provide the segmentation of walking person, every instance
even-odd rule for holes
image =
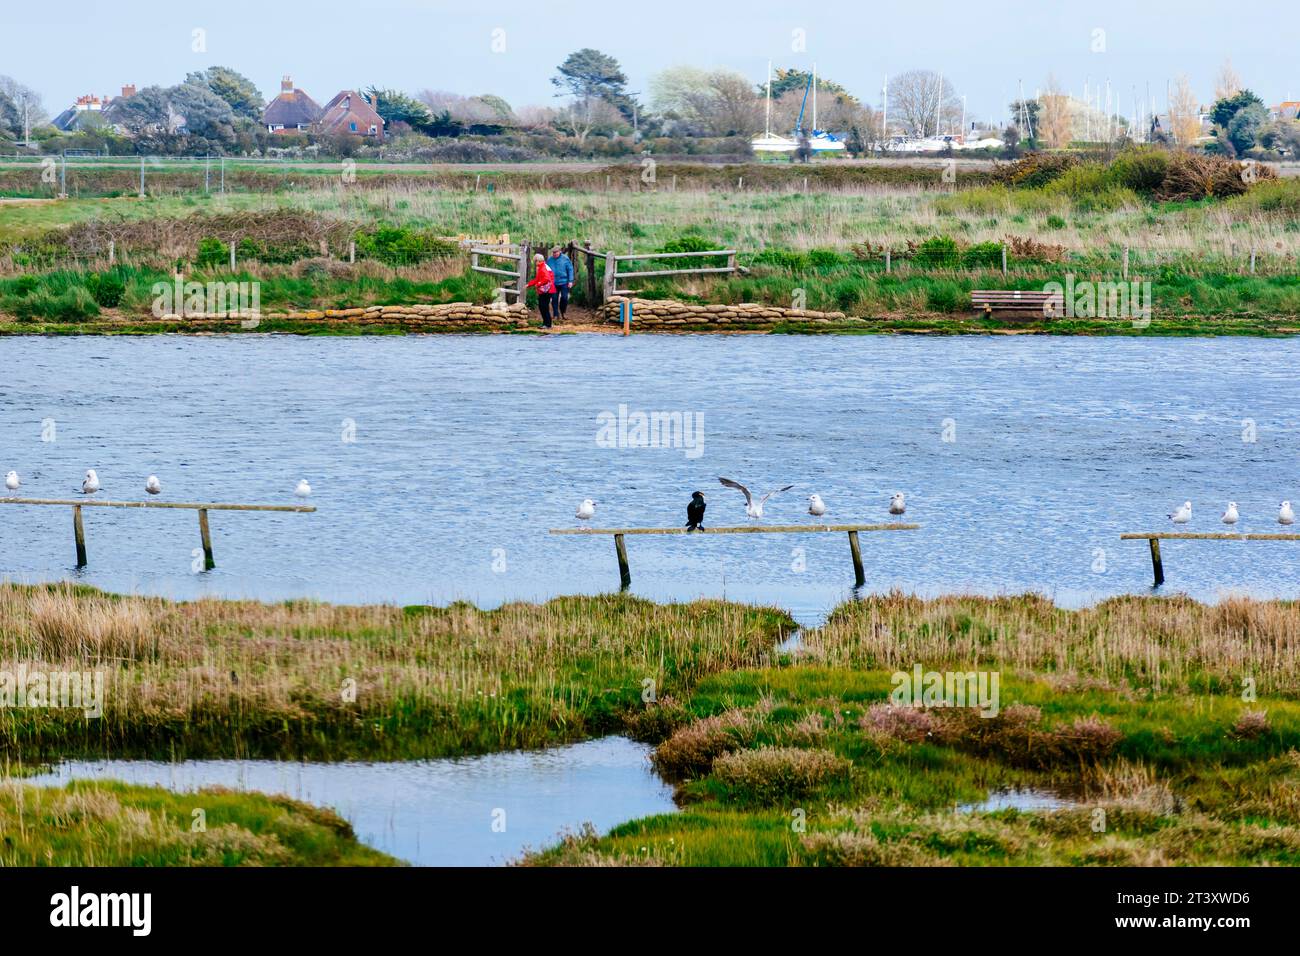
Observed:
[[[550,249],[547,265],[553,273],[555,285],[555,311],[559,319],[564,319],[567,312],[567,307],[571,290],[575,280],[575,269],[573,263],[560,247],[556,246]]]
[[[551,269],[547,266],[545,258],[541,253],[534,254],[535,272],[534,279],[527,283],[527,287],[536,287],[538,305],[543,321],[543,328],[548,329],[552,328],[552,306],[555,296],[555,286],[554,275]]]

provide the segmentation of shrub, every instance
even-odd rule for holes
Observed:
[[[914,258],[918,263],[934,267],[953,267],[959,264],[960,258],[959,248],[955,240],[945,235],[939,235],[925,240],[915,249]]]
[[[911,743],[921,742],[932,734],[937,723],[932,715],[923,709],[886,702],[879,702],[872,705],[859,720],[859,725],[869,736],[878,741],[895,740]]]
[[[1065,219],[1057,215],[1053,214],[1047,217],[1046,224],[1047,228],[1054,229],[1060,229],[1065,228],[1066,224]]]
[[[1113,160],[1110,167],[1110,179],[1116,184],[1144,195],[1152,194],[1162,186],[1167,171],[1169,160],[1167,152],[1159,149],[1127,149]]]
[[[210,268],[228,263],[229,259],[229,245],[216,237],[204,237],[199,240],[195,260],[195,264],[200,268]]]
[[[849,761],[827,750],[778,747],[764,747],[757,749],[725,754],[713,761],[713,777],[740,794],[756,802],[768,804],[805,796],[830,783],[846,779],[851,765]]]
[[[994,180],[1011,186],[1023,188],[1034,188],[1044,186],[1054,181],[1079,162],[1077,158],[1068,154],[1056,153],[1034,153],[1013,163],[995,166],[992,176]]]
[[[92,297],[99,306],[105,308],[116,308],[121,302],[126,290],[125,283],[120,275],[114,272],[92,273],[86,277],[86,285]]]
[[[949,313],[956,312],[971,308],[971,301],[969,295],[958,283],[951,281],[932,281],[925,290],[927,308],[931,311]]]
[[[988,268],[1001,267],[1002,243],[990,241],[971,245],[962,254],[962,264],[969,268]]]
[[[20,320],[29,321],[40,319],[69,322],[82,321],[98,315],[99,307],[85,286],[76,285],[67,287],[63,292],[55,293],[47,289],[39,289],[27,297],[18,299],[13,306],[15,314]]]
[[[1271,728],[1265,711],[1259,710],[1244,711],[1237,720],[1232,729],[1232,736],[1241,740],[1253,740],[1270,732]]]
[[[656,749],[652,757],[652,764],[659,773],[669,779],[681,779],[704,774],[711,768],[716,758],[740,747],[752,737],[753,724],[743,711],[733,709],[722,714],[700,720],[677,730]]]
[[[381,226],[372,231],[357,232],[355,239],[357,256],[364,258],[375,259],[391,266],[412,265],[436,258],[446,258],[459,253],[459,245],[453,241],[445,240],[433,235],[403,227]]]

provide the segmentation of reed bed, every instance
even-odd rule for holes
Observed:
[[[715,601],[663,606],[626,596],[558,598],[543,605],[516,603],[486,612],[461,603],[450,607],[341,606],[306,602],[276,604],[208,599],[179,604],[156,598],[116,596],[66,585],[33,588],[0,585],[0,672],[104,671],[103,717],[92,720],[69,708],[0,707],[0,747],[21,760],[83,752],[208,755],[439,756],[541,746],[624,728],[625,717],[644,708],[643,693],[680,694],[706,673],[759,663],[792,623],[783,612]]]

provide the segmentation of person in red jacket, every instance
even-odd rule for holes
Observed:
[[[539,309],[543,320],[543,327],[547,329],[552,328],[552,303],[554,299],[556,290],[553,271],[547,266],[544,255],[539,253],[534,256],[535,270],[535,277],[526,286],[536,288]]]

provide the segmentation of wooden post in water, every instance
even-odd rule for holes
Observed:
[[[631,584],[631,577],[625,543],[625,539],[623,534],[614,534],[617,559],[619,566],[621,589],[625,590],[629,588]]]
[[[74,534],[77,558],[77,568],[87,566],[87,557],[81,505],[75,505],[73,509],[74,527]]]
[[[1149,539],[1150,551],[1153,569],[1154,581],[1154,586],[1159,586],[1163,584],[1165,580],[1161,555],[1159,540],[1153,537]]]
[[[848,536],[855,575],[855,587],[862,587],[865,583],[865,576],[862,562],[858,532],[856,531],[848,531]]]
[[[204,554],[204,562],[205,570],[211,570],[215,568],[215,563],[211,541],[207,509],[200,508],[198,512],[202,546]]]

